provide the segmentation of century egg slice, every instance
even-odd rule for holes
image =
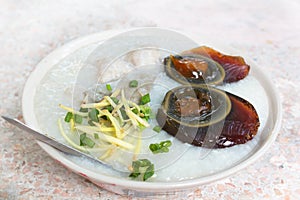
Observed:
[[[215,50],[215,49],[205,46],[201,46],[184,52],[181,54],[186,55],[193,54],[206,57],[211,59],[215,61],[221,65],[225,71],[225,74],[224,83],[236,82],[246,77],[250,71],[250,67],[241,56],[237,56],[227,55]]]
[[[207,84],[216,85],[222,83],[225,76],[225,72],[221,65],[211,59],[204,56],[194,55],[185,55],[183,56],[179,55],[171,56],[164,58],[164,62],[167,75],[178,82],[182,84],[192,84],[190,85]]]
[[[181,86],[168,91],[156,116],[158,123],[165,131],[183,142],[193,144],[191,145],[213,148],[222,148],[244,143],[252,139],[257,132],[259,125],[259,118],[252,104],[244,99],[227,92],[211,87],[204,85],[200,85],[198,86]]]
[[[229,99],[225,92],[212,87],[205,85],[200,85],[192,87],[187,85],[185,86],[180,86],[172,89],[167,92],[163,101],[160,109],[158,109],[157,120],[164,129],[174,129],[172,128],[180,129],[180,126],[199,127],[205,127],[223,120],[227,116],[231,109],[231,104]],[[166,122],[165,125],[161,123]],[[169,127],[174,125],[174,127]],[[168,130],[165,131],[169,132]]]

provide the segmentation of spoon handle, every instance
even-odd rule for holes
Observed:
[[[14,125],[30,134],[37,140],[47,144],[62,152],[73,155],[78,156],[89,157],[87,158],[92,159],[96,161],[106,165],[105,163],[104,163],[100,160],[88,154],[82,152],[76,149],[59,142],[54,139],[35,130],[27,125],[16,119],[10,118],[11,117],[2,116],[2,118],[6,120],[8,122]]]

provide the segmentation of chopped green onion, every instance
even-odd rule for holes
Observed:
[[[140,104],[143,105],[144,105],[150,102],[150,96],[148,92],[147,94],[141,97]]]
[[[110,112],[112,112],[114,108],[112,108],[114,107],[110,105],[105,108]]]
[[[118,99],[115,97],[110,97],[115,104],[118,104],[119,103],[119,99]]]
[[[70,121],[73,117],[73,116],[72,112],[68,112],[65,117],[64,120],[64,121],[69,123]]]
[[[138,159],[140,160],[133,161],[132,164],[133,169],[137,169],[141,167],[145,167],[150,165],[152,163],[147,159]]]
[[[81,124],[82,122],[82,116],[76,114],[75,113],[74,118],[75,123]]]
[[[83,143],[82,142],[86,136],[86,133],[84,133],[80,135],[80,146],[83,146]]]
[[[145,181],[151,177],[153,176],[154,172],[154,164],[153,164],[147,159],[140,159],[135,161],[134,162],[133,160],[132,165],[133,170],[132,173],[128,176],[132,178],[136,178],[140,176],[141,176],[142,180]]]
[[[99,135],[96,133],[94,133],[94,137],[95,139],[99,139]]]
[[[154,175],[154,164],[152,164],[146,169],[146,173],[145,171],[143,178],[143,181],[145,181]]]
[[[152,111],[150,106],[141,105],[140,108],[140,112],[142,113],[139,115],[147,121],[152,117]]]
[[[138,85],[138,81],[136,80],[132,80],[131,82],[130,80],[129,87],[137,87]]]
[[[99,112],[96,108],[92,108],[89,113],[88,115],[90,119],[91,120],[95,122],[99,122],[99,120],[98,116]]]
[[[80,135],[80,146],[87,146],[91,148],[93,148],[95,144],[95,142],[93,140],[86,136],[86,133],[84,133]]]
[[[149,148],[152,152],[154,154],[161,153],[165,153],[169,152],[169,148],[167,147],[170,147],[172,144],[170,140],[165,140],[167,141],[163,141],[159,143],[150,144],[149,147]]]
[[[88,124],[91,126],[96,126],[92,120],[88,120]]]
[[[95,146],[95,142],[91,139],[87,137],[82,141],[84,145],[88,146],[89,148],[93,148]]]
[[[135,108],[131,111],[135,114],[138,114],[138,110],[139,109]]]
[[[142,173],[137,172],[133,172],[128,176],[132,178],[136,178]]]
[[[154,131],[158,133],[161,131],[161,127],[159,126],[155,126],[154,128],[153,126],[153,131]]]
[[[125,120],[129,119],[128,115],[127,115],[125,110],[124,109],[120,109],[121,114],[124,120]]]
[[[160,145],[156,143],[155,144],[151,144],[149,145],[149,149],[154,153],[158,151],[160,149]]]
[[[106,84],[106,88],[108,91],[112,91],[112,88],[110,84]]]
[[[87,113],[88,112],[88,108],[83,108],[81,107],[79,111],[82,112]]]

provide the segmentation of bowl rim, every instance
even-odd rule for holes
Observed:
[[[154,192],[172,190],[185,189],[213,182],[227,177],[248,166],[257,160],[261,156],[262,156],[275,140],[281,127],[282,115],[282,107],[278,92],[268,75],[258,68],[256,64],[251,60],[243,57],[254,66],[254,70],[263,77],[263,85],[268,88],[268,93],[272,96],[270,108],[274,114],[274,127],[270,132],[267,139],[260,148],[245,160],[234,166],[219,173],[197,178],[180,181],[164,182],[143,182],[119,178],[97,173],[79,166],[75,163],[63,156],[63,154],[57,150],[41,142],[38,142],[42,149],[48,153],[53,159],[57,160],[65,166],[78,174],[84,174],[93,182],[99,182],[116,186],[120,186],[124,188],[132,189],[142,191],[152,191]],[[34,109],[34,96],[36,92],[36,87],[45,75],[54,65],[58,63],[64,58],[70,54],[83,47],[98,42],[102,41],[120,33],[133,30],[144,29],[161,29],[173,31],[186,36],[188,34],[184,34],[175,30],[155,27],[146,27],[144,28],[137,28],[126,30],[112,30],[91,34],[74,40],[54,50],[39,62],[27,80],[23,89],[22,102],[22,110],[24,119],[27,124],[38,129],[38,123],[33,113]],[[188,35],[189,37],[194,38]]]

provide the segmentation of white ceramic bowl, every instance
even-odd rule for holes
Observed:
[[[251,67],[251,76],[255,77],[263,89],[267,97],[267,103],[269,107],[267,110],[268,116],[258,138],[258,142],[249,153],[235,163],[219,171],[202,176],[187,180],[140,182],[108,175],[92,169],[87,165],[82,165],[80,161],[62,153],[45,144],[38,142],[39,144],[48,154],[67,168],[89,180],[101,187],[113,192],[124,195],[139,196],[154,196],[177,192],[188,191],[202,184],[206,184],[223,178],[233,174],[249,165],[259,158],[269,147],[275,139],[279,130],[281,121],[281,106],[278,95],[272,83],[265,73],[250,60],[246,59]],[[54,68],[63,68],[70,65],[69,60],[73,59],[71,65],[87,62],[87,56],[91,57],[88,61],[90,61],[98,55],[103,56],[103,47],[101,47],[99,52],[95,52],[95,49],[106,40],[121,33],[128,36],[128,31],[107,31],[87,36],[73,41],[55,50],[40,62],[29,78],[25,86],[23,93],[22,106],[24,118],[27,124],[40,130],[52,136],[62,140],[57,130],[52,124],[48,126],[40,123],[39,118],[36,114],[39,106],[47,106],[47,104],[36,102],[36,97],[41,91],[41,85],[48,72]],[[173,48],[176,53],[192,47],[197,43],[182,34],[175,31],[157,28],[142,28],[140,29],[134,29],[129,31],[132,36],[136,34],[152,38],[148,42],[158,41],[156,43],[165,43],[161,47],[167,49]],[[232,53],[236,55],[241,55],[237,52],[233,52],[227,48],[218,44],[211,46],[226,53]],[[128,44],[135,43],[135,39],[130,40],[125,43],[119,42],[121,54],[126,49]],[[141,42],[141,46],[145,47],[149,44]],[[196,41],[201,45],[207,41]],[[108,57],[112,50],[109,49],[106,56]],[[187,38],[187,42],[179,42]],[[45,101],[51,101],[51,99],[45,99]],[[177,41],[172,45],[173,40]],[[74,63],[74,56],[77,60]],[[209,41],[210,45],[213,42]],[[65,84],[62,81],[61,85]],[[57,92],[58,96],[61,93]],[[126,47],[122,48],[125,44]]]

